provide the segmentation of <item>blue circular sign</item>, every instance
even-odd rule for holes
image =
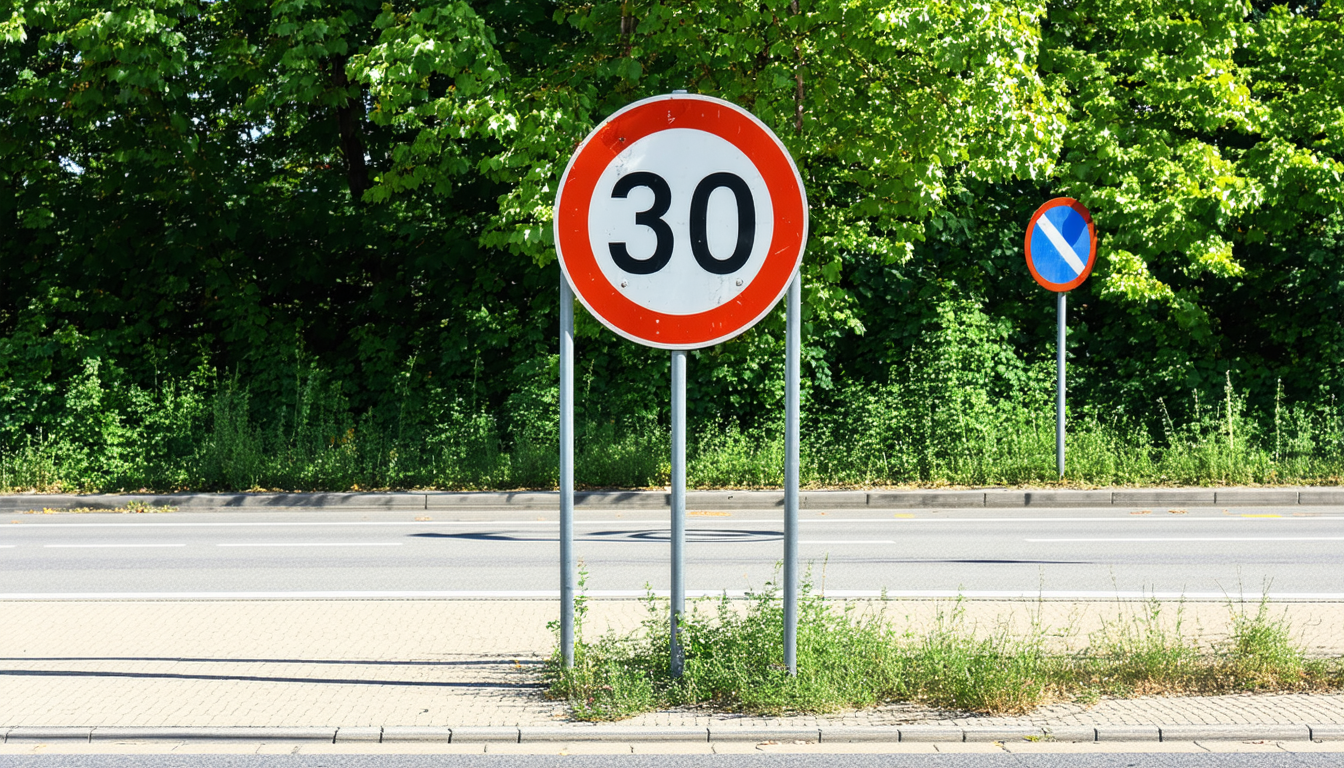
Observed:
[[[1096,239],[1095,228],[1089,210],[1073,198],[1056,198],[1042,205],[1032,217],[1026,232],[1025,248],[1027,265],[1034,279],[1049,291],[1062,292],[1071,290],[1084,282],[1090,274],[1096,259]]]

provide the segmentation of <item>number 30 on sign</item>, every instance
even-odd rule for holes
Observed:
[[[612,115],[580,144],[562,179],[555,210],[555,240],[563,272],[583,305],[609,329],[640,344],[667,349],[692,349],[713,345],[738,335],[759,321],[779,301],[800,264],[807,235],[807,203],[796,165],[776,136],[755,117],[728,102],[703,96],[674,94],[650,98],[630,105]]]

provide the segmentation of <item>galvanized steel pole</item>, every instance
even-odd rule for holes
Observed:
[[[799,586],[798,563],[798,533],[800,426],[800,355],[801,313],[801,272],[795,275],[788,288],[786,309],[785,424],[784,555],[784,662],[791,675],[797,675],[796,644],[798,614],[797,610]]]
[[[1067,292],[1062,291],[1057,293],[1058,326],[1057,331],[1057,350],[1056,447],[1057,469],[1059,477],[1063,480],[1065,473],[1065,393],[1066,389],[1065,376],[1066,300]]]
[[[574,353],[573,293],[567,280],[562,273],[560,291],[560,312],[559,457],[560,512],[561,612],[561,647],[564,667],[572,669],[574,662],[575,626],[575,596],[577,585],[577,572],[573,547],[574,453],[573,404],[573,375]]]
[[[682,674],[684,657],[679,635],[681,618],[685,608],[684,566],[686,469],[685,464],[686,442],[686,352],[682,350],[671,351],[671,459],[670,463],[671,499],[671,567],[670,668],[672,676],[678,677]]]

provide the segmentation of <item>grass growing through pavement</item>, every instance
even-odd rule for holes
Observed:
[[[990,714],[1017,714],[1057,701],[1094,702],[1102,696],[1210,694],[1250,691],[1306,691],[1344,688],[1344,660],[1310,660],[1293,644],[1289,626],[1262,601],[1253,613],[1234,606],[1229,638],[1210,649],[1163,620],[1161,604],[1150,602],[1140,614],[1110,622],[1089,638],[1089,648],[1073,653],[1050,652],[1047,631],[1037,622],[1024,634],[1014,634],[1005,626],[986,636],[975,633],[964,620],[960,603],[939,615],[932,629],[922,634],[897,633],[870,604],[828,601],[806,589],[800,598],[797,654],[799,674],[791,678],[783,665],[782,604],[770,586],[742,604],[729,600],[701,601],[684,615],[685,669],[679,680],[669,676],[666,601],[648,598],[649,614],[639,631],[628,635],[608,634],[591,642],[578,635],[574,669],[563,670],[558,650],[543,668],[549,697],[569,701],[574,718],[589,721],[616,720],[659,708],[691,705],[750,714],[823,713],[903,701]]]

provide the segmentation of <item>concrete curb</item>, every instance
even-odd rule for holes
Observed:
[[[1286,741],[1311,741],[1311,728],[1306,725],[1261,725],[1255,726],[1233,725],[1177,725],[1173,726],[1161,726],[1161,741],[1247,740]]]
[[[1224,725],[1116,725],[1048,727],[919,725],[887,726],[756,727],[724,725],[703,727],[646,727],[576,724],[549,726],[491,727],[426,727],[420,726],[346,727],[0,727],[3,743],[164,741],[181,742],[239,741],[272,742],[310,741],[328,743],[475,743],[670,742],[804,742],[827,743],[878,742],[1013,742],[1041,740],[1083,742],[1286,741],[1344,741],[1344,724],[1302,725],[1260,724]]]
[[[199,741],[310,741],[333,743],[339,728],[334,727],[165,727],[161,728],[141,727],[93,727],[90,736],[90,742],[166,740]],[[7,743],[12,737],[12,733],[5,738]]]
[[[1109,507],[1170,509],[1175,508],[1231,506],[1247,507],[1344,506],[1344,488],[1174,488],[1079,490],[859,491],[801,491],[800,508],[818,510],[844,509],[1087,508]],[[520,510],[558,510],[558,492],[527,492],[329,493],[109,494],[20,494],[0,495],[0,512],[76,508],[113,509],[133,503],[189,509],[231,509],[257,511],[274,508],[419,510],[434,511],[515,509]],[[697,511],[766,510],[783,508],[783,491],[689,491],[686,508]],[[576,493],[575,504],[580,510],[631,509],[663,510],[669,508],[670,493],[659,491],[595,491]]]

